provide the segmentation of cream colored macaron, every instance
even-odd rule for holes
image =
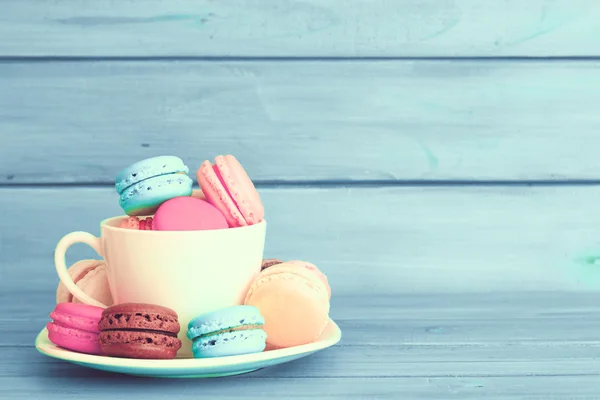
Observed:
[[[296,261],[274,265],[263,270],[252,283],[245,299],[245,304],[258,308],[265,320],[263,328],[267,334],[267,343],[280,348],[300,345],[314,342],[318,339],[328,323],[330,306],[328,286],[317,274]]]

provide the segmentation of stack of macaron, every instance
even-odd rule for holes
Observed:
[[[168,308],[150,304],[124,303],[112,306],[105,309],[99,307],[78,303],[61,302],[57,304],[54,310],[50,315],[53,321],[47,324],[49,340],[60,347],[82,353],[127,358],[150,359],[170,359],[175,358],[177,352],[181,347],[181,342],[177,337],[180,328],[176,312]]]
[[[326,276],[313,264],[301,260],[284,261],[277,259],[265,259],[258,274],[249,287],[243,304],[199,315],[191,320],[187,327],[186,336],[192,343],[192,351],[195,358],[220,357],[260,352],[266,349],[284,348],[310,343],[318,340],[329,320],[331,290]],[[205,160],[195,174],[201,190],[192,190],[192,180],[187,175],[189,169],[179,157],[168,156],[155,157],[132,164],[118,174],[115,188],[120,197],[119,203],[128,217],[122,220],[119,228],[147,231],[172,231],[230,229],[260,223],[264,218],[264,208],[254,185],[241,165],[232,155],[216,156],[214,164]],[[104,262],[100,260],[83,260],[71,266],[68,271],[76,285],[87,294],[109,306],[105,309],[83,304],[60,282],[56,294],[57,306],[50,315],[53,321],[47,325],[50,341],[59,346],[74,351],[105,356],[146,359],[173,359],[182,345],[178,336],[180,329],[177,312],[161,305],[131,303],[113,304]]]
[[[77,352],[111,357],[145,359],[174,359],[182,345],[177,336],[180,331],[180,326],[177,313],[172,309],[158,305],[137,303],[124,303],[104,308],[79,303],[62,302],[57,304],[50,316],[52,320],[47,326],[49,340],[57,346]],[[218,310],[199,316],[190,321],[186,336],[193,342],[192,349],[195,358],[207,358],[254,353],[264,351],[266,334],[263,328],[264,320],[256,307],[241,305]]]
[[[264,208],[259,195],[243,167],[233,155],[220,155],[215,158],[214,164],[207,160],[197,169],[196,176],[201,191],[194,191],[192,187],[193,181],[188,176],[189,169],[180,158],[173,156],[160,156],[136,162],[117,174],[115,187],[119,196],[119,204],[128,217],[121,222],[120,227],[137,230],[177,231],[222,229],[239,227],[260,223],[264,218]]]
[[[186,336],[192,343],[192,351],[195,358],[209,358],[254,353],[269,349],[285,348],[314,342],[319,338],[328,322],[331,291],[327,278],[313,263],[297,260],[284,262],[277,259],[265,259],[262,264],[261,271],[249,288],[243,305],[235,306],[200,315],[190,321],[187,328]],[[177,337],[180,330],[177,313],[173,310],[157,305],[129,303],[113,305],[105,309],[80,303],[72,296],[64,293],[65,289],[60,283],[57,293],[57,306],[49,316],[54,320],[47,325],[50,341],[61,347],[83,353],[117,357],[148,359],[173,359],[182,344]],[[89,295],[108,292],[108,284],[103,274],[96,274],[99,278],[79,287]],[[80,271],[88,271],[89,267],[102,268],[103,264],[95,260],[85,260],[71,267],[76,274]]]

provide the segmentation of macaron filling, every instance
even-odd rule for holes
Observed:
[[[248,314],[248,306],[234,306],[227,310],[230,314],[227,316],[219,316],[224,312],[213,312],[197,318],[190,321],[186,335],[188,339],[192,340],[225,333],[238,331],[262,329],[265,322],[264,319],[257,310]]]
[[[248,330],[262,329],[262,325],[258,324],[256,325],[243,325],[235,327],[223,329],[217,331],[209,332],[192,338],[190,339],[203,338],[218,335],[225,333]]]
[[[132,330],[130,331],[122,330],[116,331],[101,331],[98,337],[101,346],[114,346],[132,344],[144,345],[145,344],[154,344],[164,346],[169,349],[174,349],[176,352],[181,346],[181,342],[176,336],[172,336],[164,332],[148,332],[141,330]]]
[[[114,329],[104,329],[103,332],[133,332],[146,333],[162,335],[168,336],[176,338],[177,337],[177,333],[167,331],[163,331],[148,329],[125,328],[124,328],[118,328]]]

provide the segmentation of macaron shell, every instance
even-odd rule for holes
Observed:
[[[116,182],[115,189],[120,195],[124,190],[133,185],[149,178],[157,176],[182,172],[187,175],[189,169],[178,156],[159,156],[139,161],[129,166],[118,173],[116,177]]]
[[[325,274],[317,267],[313,264],[305,261],[299,260],[292,260],[287,262],[307,269],[314,273],[324,284],[328,293],[330,299],[331,297],[331,289],[327,278]]]
[[[189,196],[192,194],[192,186],[193,182],[187,175],[181,174],[168,174],[147,179],[128,188],[121,194],[119,201],[121,208],[130,216],[150,215],[154,213],[162,203],[174,197]]]
[[[284,276],[290,275],[300,280],[304,280],[304,284],[308,285],[316,291],[321,293],[323,297],[322,301],[329,303],[329,298],[327,288],[321,279],[312,271],[306,268],[299,267],[297,264],[287,262],[278,264],[266,269],[262,270],[251,285],[247,293],[246,298],[247,299],[252,295],[254,290],[264,283],[268,283],[276,275],[286,274]]]
[[[109,329],[133,329],[159,331],[169,332],[175,334],[179,333],[180,327],[177,314],[173,310],[156,305],[148,305],[133,303],[123,303],[108,308],[103,311],[99,324],[99,329],[103,331]]]
[[[78,352],[97,355],[102,353],[98,339],[98,333],[89,332],[70,328],[51,322],[46,325],[48,332],[48,337],[51,342],[60,347]]]
[[[70,303],[58,303],[55,308],[54,311],[50,313],[50,316],[56,324],[69,328],[82,330],[95,333],[99,332],[98,324],[102,316],[103,308],[93,306],[84,304]]]
[[[264,329],[267,334],[267,343],[280,347],[289,347],[315,342],[320,336],[328,322],[329,304],[323,288],[319,288],[310,283],[306,278],[296,274],[285,272],[271,275],[255,281],[244,303],[257,307],[265,319]]]
[[[215,157],[215,163],[226,189],[229,194],[248,225],[252,225],[261,222],[264,218],[264,207],[255,186],[238,160],[232,155],[220,156]]]
[[[128,303],[120,303],[113,306],[109,308],[104,309],[103,316],[105,316],[114,313],[143,313],[159,314],[171,317],[177,318],[178,314],[173,309],[163,306],[155,304],[137,303],[130,302]]]
[[[207,201],[218,209],[225,217],[229,227],[239,227],[247,225],[246,221],[218,177],[210,161],[205,161],[197,171],[196,175],[198,182]]]
[[[228,224],[223,214],[215,207],[206,201],[191,197],[178,197],[165,201],[158,209],[154,217],[153,226],[153,230],[173,231],[205,230],[224,229],[228,228]]]
[[[197,339],[193,341],[192,350],[195,358],[204,358],[221,357],[235,355],[240,355],[261,352],[265,349],[266,345],[265,339],[267,335],[262,329],[253,329],[251,330],[245,330],[229,332]]]
[[[175,358],[177,352],[181,347],[181,341],[175,337],[153,332],[139,331],[117,331],[102,331],[98,338],[102,352],[107,355],[114,357],[145,359],[170,359]]]

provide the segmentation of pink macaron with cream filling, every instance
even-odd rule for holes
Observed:
[[[254,185],[244,169],[235,157],[231,155],[220,155],[215,158],[214,166],[209,160],[205,161],[197,171],[196,176],[201,189],[207,201],[220,210],[227,220],[229,227],[240,227],[260,223],[264,218],[264,207]]]
[[[223,214],[215,207],[206,201],[192,197],[177,197],[166,201],[159,207],[154,216],[152,226],[153,230],[162,231],[183,231],[224,229],[228,228],[228,224]]]
[[[102,316],[103,308],[93,306],[84,304],[72,303],[58,303],[50,316],[53,321],[47,324],[48,336],[49,340],[56,345],[63,348],[78,352],[97,355],[101,354],[101,350],[98,338],[99,332],[98,324]]]

